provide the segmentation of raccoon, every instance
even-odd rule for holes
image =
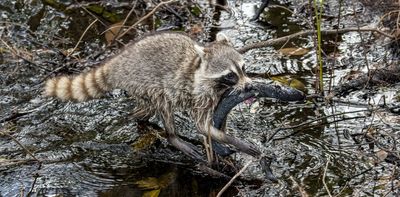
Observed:
[[[223,94],[228,88],[243,89],[251,80],[244,71],[244,61],[242,55],[235,50],[226,36],[221,33],[217,34],[215,42],[204,45],[198,44],[185,34],[166,32],[146,36],[139,40],[126,46],[119,54],[113,57],[100,66],[89,71],[75,76],[63,76],[50,79],[46,82],[44,93],[47,96],[57,97],[64,101],[73,100],[81,102],[93,98],[99,98],[107,91],[114,89],[122,89],[137,100],[139,104],[135,109],[134,116],[139,119],[146,120],[155,115],[160,115],[167,135],[168,142],[186,154],[195,159],[202,160],[201,152],[196,146],[184,141],[177,136],[175,131],[174,116],[174,111],[187,111],[194,120],[197,128],[202,134],[206,135],[219,142],[232,145],[241,151],[254,156],[261,154],[254,145],[237,139],[214,127],[212,123],[213,112]]]

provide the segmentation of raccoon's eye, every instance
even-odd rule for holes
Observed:
[[[237,84],[238,80],[239,80],[238,77],[235,73],[231,72],[231,73],[225,75],[218,79],[218,82],[224,85],[228,86],[232,86],[236,84]]]

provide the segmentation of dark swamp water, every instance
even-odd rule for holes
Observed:
[[[229,180],[222,178],[214,177],[199,170],[194,162],[168,144],[163,135],[161,122],[156,118],[151,119],[154,125],[142,125],[132,120],[131,113],[135,103],[123,91],[115,90],[102,99],[93,100],[83,103],[63,102],[41,96],[43,81],[50,76],[76,73],[94,66],[118,51],[121,44],[107,46],[110,41],[103,32],[111,25],[123,20],[132,7],[136,8],[127,24],[132,24],[151,10],[156,5],[145,1],[96,3],[65,1],[14,1],[0,0],[0,130],[0,196],[158,196],[215,196]],[[324,102],[284,103],[261,98],[250,104],[239,104],[228,117],[228,132],[235,136],[248,140],[259,146],[263,153],[275,157],[271,167],[279,182],[274,184],[266,180],[256,161],[252,163],[223,195],[228,196],[394,196],[400,195],[399,168],[399,116],[395,109],[400,96],[398,84],[386,84],[354,91],[344,97],[335,97],[332,105]],[[229,1],[230,10],[215,15],[207,5],[185,4],[181,2],[162,7],[131,33],[122,38],[121,42],[127,43],[131,39],[150,31],[172,30],[191,32],[201,42],[212,40],[216,32],[222,31],[230,36],[235,46],[239,48],[254,42],[285,36],[309,28],[304,10],[307,6],[301,0],[287,1],[276,1],[272,3],[295,11],[296,17],[289,11],[277,6],[265,10],[258,23],[249,21],[260,2],[253,0]],[[338,86],[353,77],[372,68],[398,64],[395,50],[386,37],[370,33],[349,32],[341,35],[335,50],[335,37],[323,36],[324,62],[326,69],[324,76],[325,90],[329,89],[329,83]],[[252,50],[245,54],[247,71],[280,81],[298,81],[302,89],[312,95],[315,91],[315,72],[316,58],[312,36],[302,36],[283,44]],[[343,2],[341,14],[341,27],[385,26],[379,20],[388,10],[379,8],[366,2],[354,1]],[[178,132],[187,140],[200,146],[201,142],[192,123],[185,114],[177,114]],[[331,29],[337,25],[338,1],[328,0],[324,9],[323,28]],[[253,158],[241,153],[235,153],[230,160],[238,166],[242,166]],[[304,48],[303,54],[288,56],[283,49]],[[83,33],[96,18],[76,49],[73,49]],[[332,78],[329,72],[329,66],[335,66]],[[334,65],[333,53],[336,49],[336,61]]]

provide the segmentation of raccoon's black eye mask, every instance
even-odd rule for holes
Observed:
[[[231,87],[237,84],[239,80],[239,78],[235,73],[231,72],[227,74],[220,77],[216,79],[217,87],[215,88],[219,89],[223,89],[229,87]]]
[[[227,86],[232,86],[237,84],[239,80],[238,76],[235,73],[231,72],[219,78],[218,81],[219,83],[224,84]]]

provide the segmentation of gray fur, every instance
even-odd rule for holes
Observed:
[[[234,64],[236,72],[242,68],[237,66],[244,63],[242,57],[232,46],[226,36],[221,35],[217,36],[218,40],[204,47],[199,45],[186,35],[175,33],[160,33],[145,37],[138,41],[129,45],[119,54],[108,61],[102,66],[107,85],[111,89],[117,88],[125,90],[139,101],[135,114],[137,118],[146,120],[156,114],[162,118],[169,142],[191,157],[201,160],[202,156],[195,146],[181,140],[175,134],[174,111],[183,110],[188,111],[194,120],[199,131],[205,135],[211,134],[212,139],[235,146],[240,150],[253,155],[254,149],[251,145],[229,136],[212,126],[212,119],[213,111],[219,101],[222,94],[228,87],[221,88],[216,80],[231,71]],[[242,87],[250,80],[240,71],[238,87]]]

